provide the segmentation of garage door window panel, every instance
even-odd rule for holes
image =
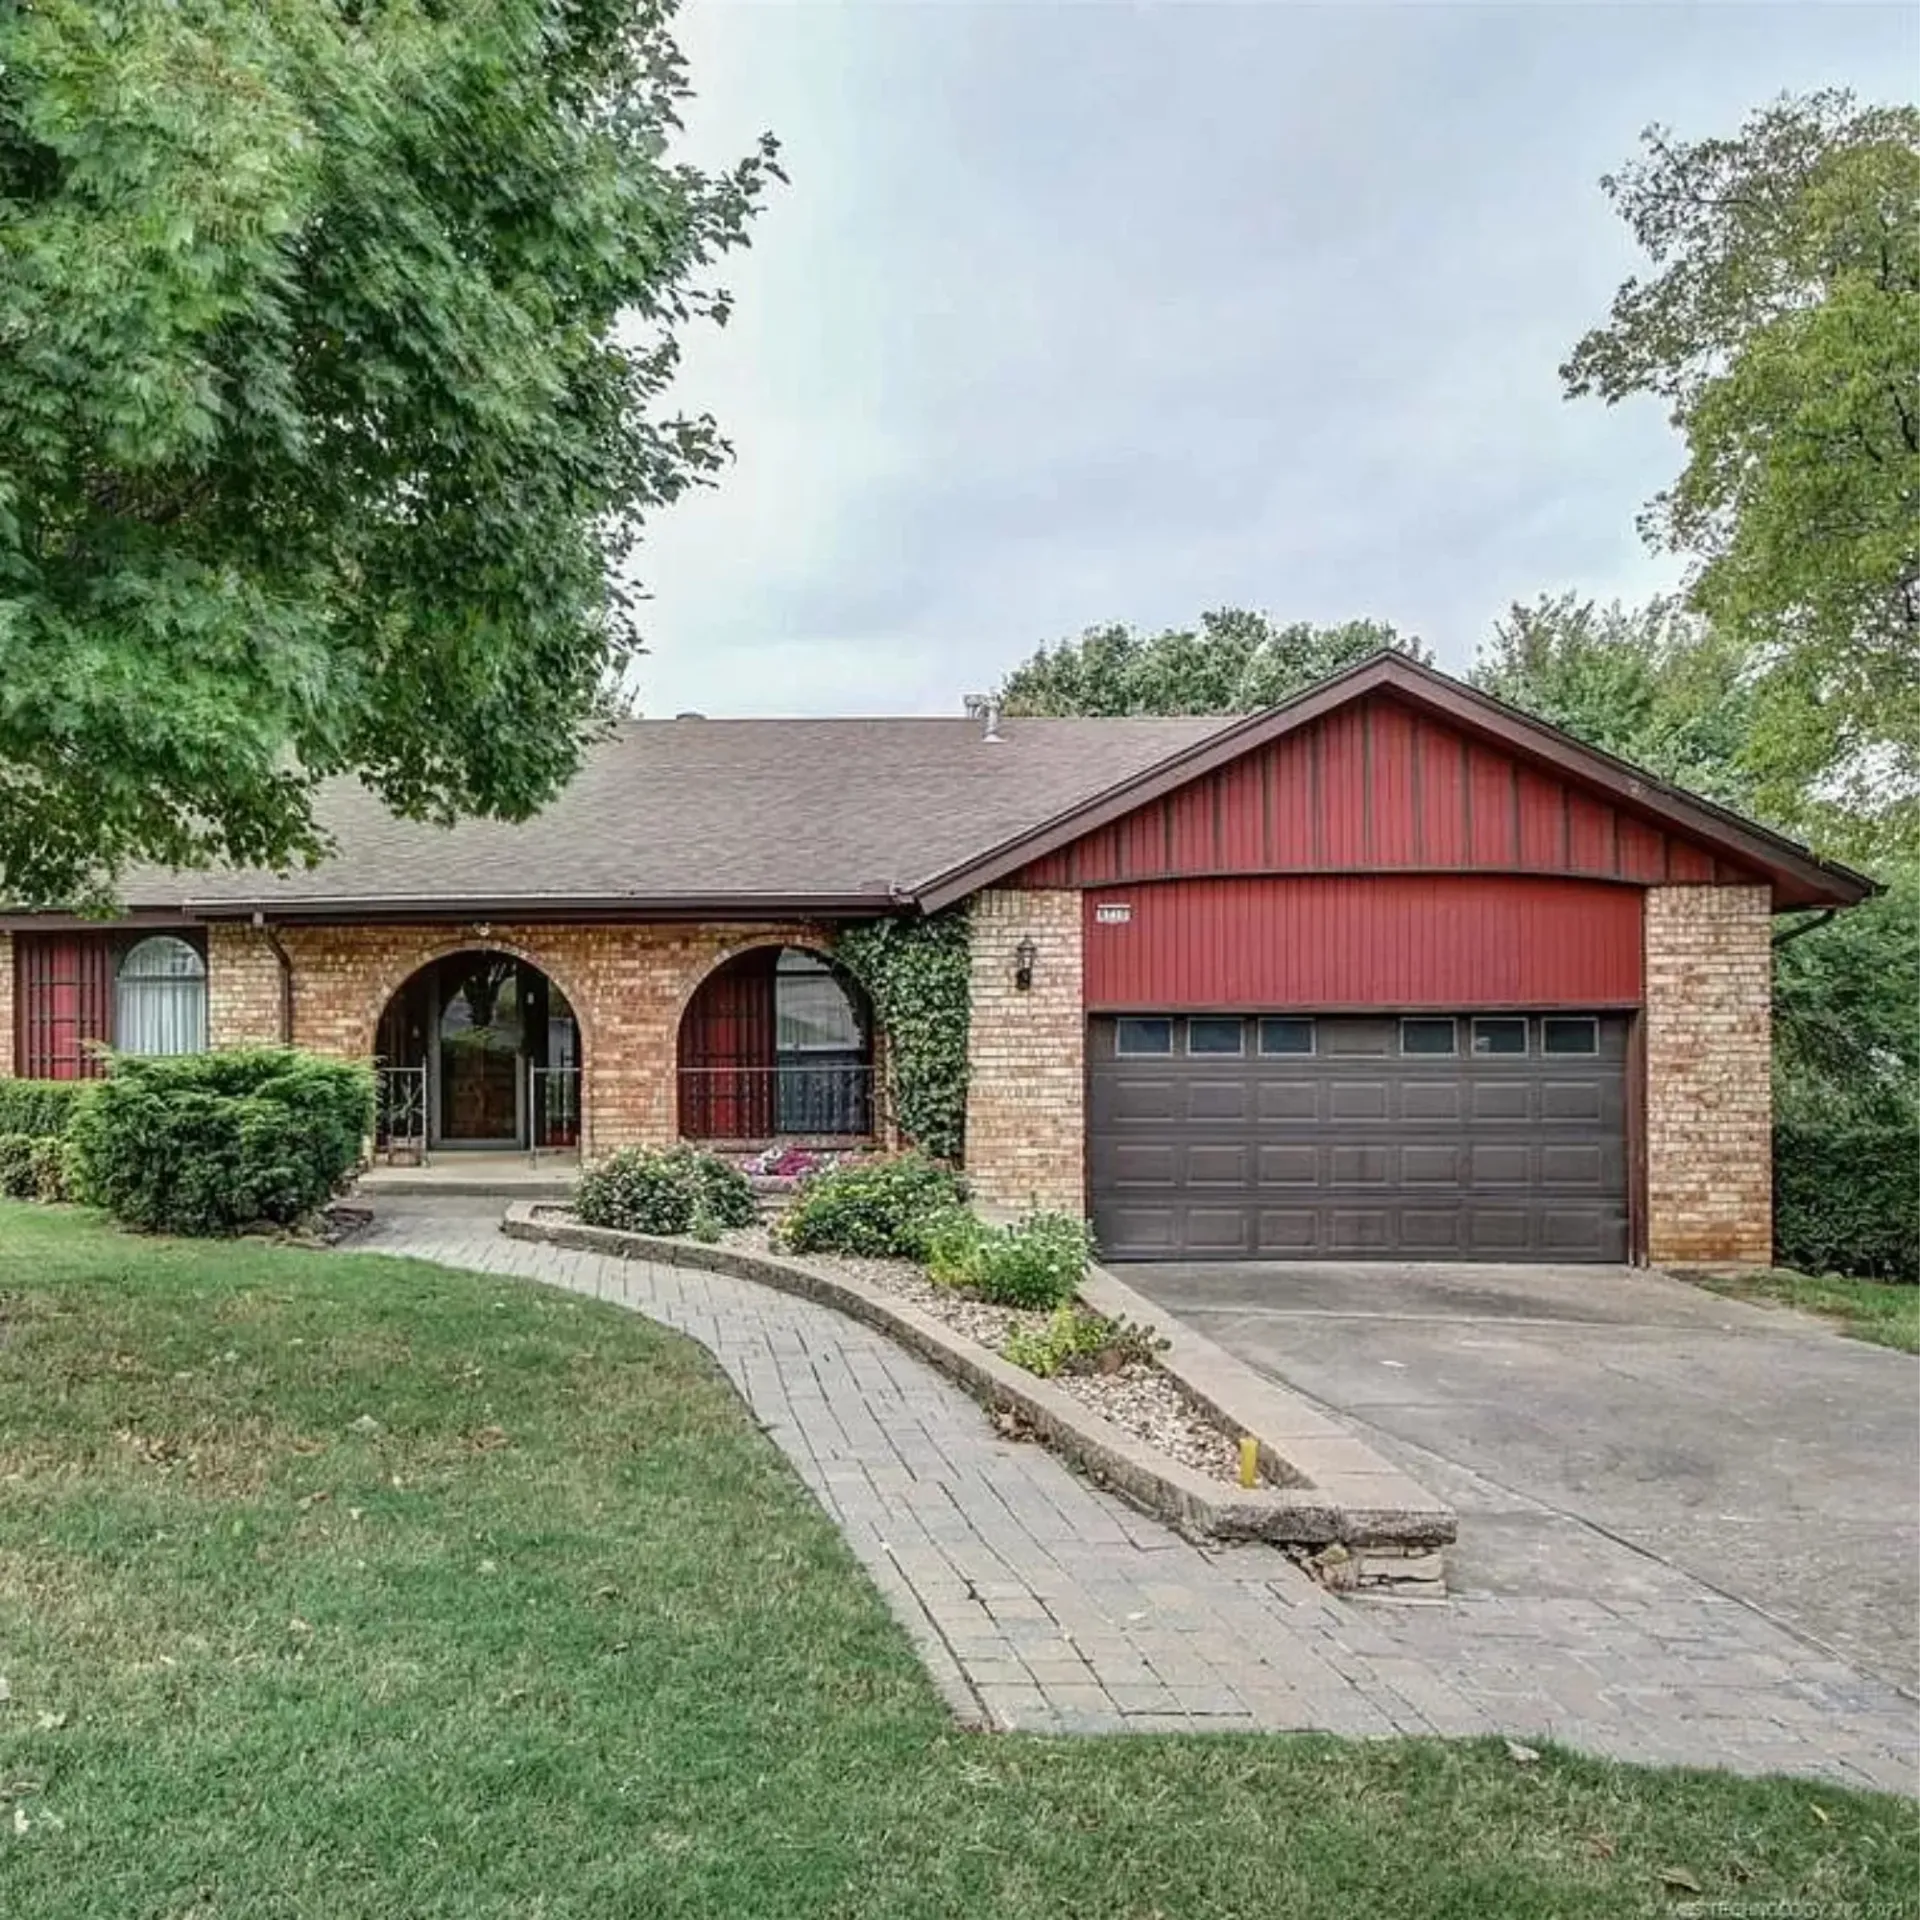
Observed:
[[[1528,1023],[1524,1017],[1480,1016],[1472,1021],[1472,1051],[1477,1058],[1501,1056],[1525,1056],[1528,1052]]]
[[[1310,1019],[1286,1018],[1265,1018],[1259,1021],[1259,1052],[1264,1057],[1312,1057],[1316,1051],[1316,1024]]]
[[[1556,1056],[1595,1056],[1599,1053],[1598,1021],[1590,1017],[1548,1017],[1541,1020],[1543,1053]]]
[[[1118,1055],[1128,1058],[1170,1056],[1173,1050],[1173,1021],[1168,1018],[1123,1018],[1116,1021],[1115,1050]]]
[[[1403,1019],[1400,1024],[1400,1052],[1407,1057],[1447,1057],[1456,1054],[1458,1045],[1457,1024],[1452,1018],[1432,1018],[1413,1017]]]
[[[1187,1023],[1187,1052],[1192,1057],[1242,1057],[1245,1051],[1244,1022],[1237,1018],[1190,1018]]]

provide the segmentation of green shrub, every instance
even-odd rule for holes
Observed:
[[[1899,1086],[1886,1086],[1848,1098],[1810,1097],[1785,1089],[1776,1112],[1773,1135],[1776,1262],[1814,1275],[1831,1271],[1862,1278],[1920,1281],[1920,1102]]]
[[[930,1279],[940,1286],[970,1289],[975,1281],[979,1245],[988,1230],[968,1208],[957,1207],[932,1218],[922,1232],[922,1257]]]
[[[31,1199],[37,1197],[37,1175],[34,1162],[35,1137],[23,1132],[0,1133],[0,1197],[16,1199]]]
[[[290,1048],[265,1048],[154,1058],[113,1055],[108,1078],[92,1086],[71,1125],[72,1172],[85,1196],[131,1227],[195,1235],[225,1235],[259,1223],[289,1225],[318,1208],[343,1185],[358,1163],[373,1120],[373,1075],[363,1066],[324,1059]]]
[[[871,1257],[923,1258],[930,1229],[950,1216],[964,1198],[964,1189],[953,1171],[915,1152],[843,1164],[807,1180],[778,1225],[781,1243],[795,1252],[832,1252]]]
[[[1001,1348],[1004,1357],[1043,1378],[1063,1373],[1116,1372],[1130,1365],[1154,1364],[1168,1341],[1136,1322],[1112,1319],[1071,1303],[1056,1308],[1042,1327],[1035,1329],[1011,1328]]]
[[[32,1197],[42,1202],[52,1203],[63,1202],[73,1197],[70,1173],[72,1145],[63,1138],[50,1136],[31,1140],[30,1167],[34,1190]]]
[[[95,1081],[59,1081],[0,1078],[0,1135],[57,1136],[66,1133],[77,1104]]]
[[[750,1225],[756,1216],[751,1184],[740,1170],[714,1154],[684,1146],[667,1149],[626,1148],[595,1163],[582,1174],[575,1192],[574,1210],[584,1223],[626,1231],[672,1235],[694,1233],[711,1240],[724,1228]]]
[[[1091,1235],[1082,1221],[1061,1213],[1033,1212],[1016,1225],[982,1232],[973,1255],[969,1283],[983,1298],[995,1304],[1026,1309],[1052,1309],[1070,1300],[1081,1282],[1092,1253]]]

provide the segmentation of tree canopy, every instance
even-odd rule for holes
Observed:
[[[126,861],[283,863],[319,851],[310,802],[318,778],[352,772],[410,816],[527,815],[572,773],[601,694],[636,642],[620,575],[646,515],[713,471],[725,450],[711,420],[661,417],[678,326],[727,309],[703,273],[744,231],[776,160],[770,143],[714,175],[665,158],[688,78],[667,32],[674,0],[469,0],[458,8],[335,0],[174,0],[167,6],[42,0],[0,10],[0,898],[47,903],[102,887]]]
[[[1607,323],[1585,336],[1562,371],[1569,391],[1615,402],[1640,393],[1665,398],[1688,447],[1685,469],[1642,520],[1649,537],[1695,559],[1690,596],[1724,638],[1745,650],[1753,674],[1752,740],[1746,757],[1772,810],[1791,815],[1842,795],[1854,811],[1903,816],[1907,833],[1920,806],[1920,109],[1862,107],[1849,93],[1832,91],[1781,100],[1751,116],[1734,136],[1686,142],[1650,128],[1639,158],[1602,183],[1657,271],[1622,286]]]
[[[1196,629],[1169,629],[1147,636],[1120,622],[1087,629],[1078,640],[1040,649],[1010,673],[999,691],[1007,712],[1039,715],[1205,714],[1250,711],[1272,704],[1384,647],[1424,660],[1430,657],[1419,641],[1380,621],[1358,620],[1326,627],[1300,622],[1281,625],[1264,613],[1228,608],[1203,613]]]
[[[1569,593],[1511,606],[1477,656],[1469,677],[1476,687],[1676,784],[1733,807],[1751,808],[1755,783],[1740,758],[1752,715],[1739,650],[1716,637],[1706,623],[1673,598],[1658,597],[1641,606],[1601,605]]]

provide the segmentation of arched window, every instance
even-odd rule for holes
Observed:
[[[139,940],[123,957],[116,977],[115,1044],[123,1051],[146,1056],[204,1052],[207,1042],[206,966],[199,952],[185,941],[167,934]]]

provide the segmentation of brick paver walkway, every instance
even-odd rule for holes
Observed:
[[[1607,1600],[1462,1594],[1444,1603],[1357,1603],[1329,1597],[1277,1552],[1257,1546],[1203,1550],[1079,1479],[1042,1448],[999,1439],[978,1405],[881,1335],[816,1304],[718,1275],[510,1241],[472,1204],[393,1202],[354,1246],[524,1277],[619,1302],[686,1333],[712,1351],[760,1421],[840,1526],[958,1712],[1009,1728],[1079,1732],[1313,1728],[1346,1735],[1503,1733],[1522,1739],[1547,1737],[1619,1759],[1801,1773],[1912,1792],[1920,1778],[1920,1705],[1657,1561],[1639,1561],[1633,1581],[1609,1580]],[[1571,1554],[1628,1550],[1591,1537],[1569,1545]]]

